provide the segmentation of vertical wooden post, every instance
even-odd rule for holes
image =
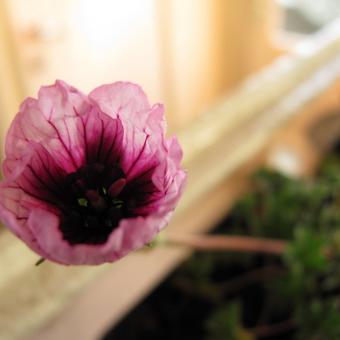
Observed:
[[[275,32],[279,29],[281,17],[281,12],[280,8],[276,2],[271,0],[216,0],[217,4],[216,9],[216,21],[219,22],[221,34],[220,39],[220,53],[224,58],[221,70],[224,74],[224,88],[228,90],[232,89],[249,75],[269,63],[276,56],[281,52],[273,43]]]
[[[23,98],[24,94],[23,85],[19,70],[19,65],[17,53],[14,46],[14,41],[11,28],[5,1],[0,1],[0,161],[3,157],[4,141],[6,132],[9,126],[11,120],[17,111],[20,100]]]
[[[171,125],[176,128],[186,126],[191,122],[225,92],[234,88],[247,76],[270,62],[279,52],[273,45],[271,36],[279,25],[280,8],[273,0],[213,0],[209,1],[201,0],[163,0],[158,7],[161,19],[160,26],[160,33],[162,41],[162,63],[164,88],[166,93],[167,106],[170,110]]]

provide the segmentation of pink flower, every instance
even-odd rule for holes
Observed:
[[[0,184],[0,219],[33,250],[44,258],[63,264],[97,264],[114,261],[151,241],[160,230],[166,226],[183,189],[186,175],[180,166],[182,152],[176,138],[165,139],[165,125],[162,104],[150,105],[142,89],[135,84],[120,82],[98,87],[87,96],[62,81],[57,81],[54,85],[43,87],[39,90],[38,99],[28,98],[24,101],[7,134],[5,151],[6,157],[3,165],[4,179]]]

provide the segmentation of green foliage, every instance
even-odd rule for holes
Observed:
[[[315,282],[319,275],[323,274],[327,271],[328,261],[325,255],[327,243],[323,238],[323,236],[310,229],[300,227],[295,230],[293,239],[284,255],[285,262],[289,269],[289,275],[288,286],[292,287],[292,292],[295,296],[299,296],[301,297],[307,293],[313,293],[316,288],[317,282]]]
[[[282,257],[275,255],[256,255],[248,253],[224,252],[196,253],[169,278],[161,289],[164,295],[155,295],[155,300],[157,315],[163,312],[159,329],[160,338],[164,339],[247,340],[295,339],[300,340],[340,340],[340,155],[327,157],[316,178],[303,180],[291,179],[273,171],[262,170],[254,176],[252,190],[239,201],[224,222],[216,228],[215,233],[235,234],[280,239],[288,241],[288,247]],[[148,338],[150,330],[144,320],[145,308],[137,318],[146,330],[145,336],[135,336],[132,338]],[[199,329],[193,338],[182,330],[190,328]],[[174,333],[168,332],[162,328],[169,323]],[[183,324],[178,325],[183,319]],[[192,324],[188,324],[193,319]]]
[[[267,314],[275,313],[279,309],[281,314],[286,314],[296,324],[295,339],[325,340],[340,339],[340,157],[333,156],[326,160],[320,170],[319,176],[312,180],[301,180],[291,179],[272,171],[262,170],[255,176],[253,190],[238,202],[231,214],[227,233],[242,233],[254,236],[286,239],[290,242],[283,258],[282,268],[287,272],[277,278],[274,274],[271,280],[263,283],[267,297]],[[222,327],[209,328],[213,335],[210,339],[223,339],[215,334],[224,334],[224,339],[228,339],[227,334],[232,338],[230,334],[238,329],[242,329],[241,315],[236,313],[237,309],[229,309],[223,306],[211,318],[215,321],[214,325],[219,325],[219,317],[229,318]],[[237,307],[241,305],[241,300],[235,299]]]
[[[206,326],[209,336],[208,334],[207,340],[224,340],[228,339],[233,340],[253,340],[254,338],[251,333],[247,332],[240,324],[241,312],[241,305],[237,302],[232,302],[227,305],[217,309],[210,315],[206,322]]]
[[[313,340],[336,340],[340,339],[340,318],[339,307],[335,301],[325,301],[317,299],[311,299],[307,304],[298,306],[301,307],[297,310],[296,319],[300,328],[296,338],[300,340],[308,339]]]

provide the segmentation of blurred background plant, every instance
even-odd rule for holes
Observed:
[[[288,240],[288,246],[283,256],[263,255],[255,255],[244,253],[196,253],[171,276],[116,328],[106,335],[103,339],[133,339],[142,338],[223,340],[230,339],[244,340],[251,339],[290,339],[333,340],[340,339],[340,155],[335,152],[325,159],[316,177],[307,179],[291,179],[274,171],[263,169],[255,175],[252,182],[252,190],[239,201],[225,220],[213,230],[214,234],[234,234]]]

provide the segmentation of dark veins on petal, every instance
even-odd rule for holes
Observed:
[[[57,166],[49,153],[40,145],[31,163],[24,172],[18,186],[28,194],[40,200],[57,209],[60,213],[60,229],[65,240],[72,244],[101,244],[106,242],[110,234],[118,225],[121,219],[147,215],[153,209],[155,199],[160,198],[162,194],[153,183],[151,179],[157,164],[151,162],[140,169],[138,176],[128,182],[124,173],[120,167],[118,158],[112,156],[110,160],[92,157],[88,164],[82,166],[72,173],[66,173]]]

